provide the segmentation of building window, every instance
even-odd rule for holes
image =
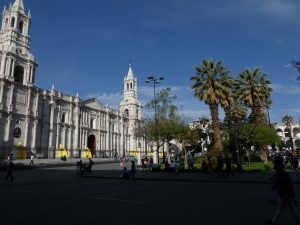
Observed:
[[[133,84],[131,82],[130,84],[130,88],[132,91],[133,87]]]
[[[64,123],[66,122],[66,113],[63,113],[62,115],[61,122]]]
[[[129,110],[127,109],[125,109],[124,114],[125,112],[125,116],[129,117]]]
[[[23,84],[24,74],[24,68],[21,66],[16,66],[15,69],[14,76],[14,80],[15,82]]]
[[[8,27],[8,18],[6,18],[5,23],[5,29],[9,28]]]
[[[23,34],[21,33],[23,33],[23,28],[24,24],[22,20],[19,24],[19,33]]]
[[[90,128],[94,129],[94,119],[90,119]]]
[[[15,18],[13,16],[11,19],[11,27],[13,28],[15,24]]]
[[[127,82],[127,90],[129,90],[129,84]]]

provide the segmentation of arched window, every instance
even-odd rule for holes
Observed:
[[[23,33],[23,29],[24,25],[23,21],[20,21],[18,29],[20,34],[21,33],[22,34]]]
[[[66,122],[66,113],[63,113],[62,115],[61,122],[64,123]]]
[[[15,23],[15,18],[13,16],[11,19],[11,27],[14,27]]]
[[[130,88],[132,91],[133,87],[133,84],[131,82],[130,84]]]
[[[129,115],[129,110],[127,109],[125,109],[124,113],[126,114],[124,115],[128,117]]]
[[[5,23],[5,29],[9,28],[8,27],[8,18],[6,18]]]
[[[129,84],[127,82],[127,90],[129,90]]]
[[[14,77],[14,81],[19,83],[23,84],[24,74],[24,68],[21,66],[16,66],[15,68]]]
[[[90,119],[90,128],[92,128],[93,130],[94,126],[94,119]]]

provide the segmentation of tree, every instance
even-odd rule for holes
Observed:
[[[282,119],[282,121],[287,128],[291,129],[291,127],[294,121],[293,117],[289,115],[285,115]]]
[[[239,76],[237,86],[238,84],[237,92],[239,99],[243,101],[246,106],[251,108],[252,112],[252,122],[258,126],[262,124],[261,118],[262,116],[262,109],[266,104],[266,103],[270,97],[272,92],[272,88],[270,86],[271,82],[268,80],[267,75],[260,71],[260,69],[256,68],[252,72],[249,68],[242,72]]]
[[[224,84],[224,80],[221,79],[225,76],[228,76],[229,72],[227,68],[222,65],[222,61],[215,62],[211,59],[207,59],[202,62],[203,63],[196,68],[196,73],[191,79],[193,83],[191,88],[194,90],[194,96],[200,100],[205,102],[209,107],[211,115],[212,121],[212,127],[214,132],[213,137],[213,146],[216,151],[222,151],[223,149],[221,141],[220,128],[219,114],[218,107],[222,100],[226,99],[229,93],[228,87]]]
[[[285,147],[293,147],[292,134],[292,125],[294,121],[293,117],[289,115],[285,115],[282,119],[282,121],[286,127],[288,133],[287,137],[288,135],[289,139],[288,146]]]
[[[245,124],[239,128],[238,131],[238,143],[240,147],[246,149],[246,150],[250,150],[252,146],[254,146],[256,151],[262,149],[259,147],[263,146],[274,145],[280,145],[282,141],[281,140],[274,129],[269,127],[270,126],[257,126],[253,124]]]
[[[171,88],[165,88],[160,91],[157,95],[155,99],[146,104],[146,108],[150,109],[154,109],[154,107],[157,107],[157,113],[156,118],[151,119],[147,122],[148,132],[148,139],[153,142],[153,143],[157,141],[158,149],[166,143],[168,143],[172,140],[175,139],[182,130],[184,126],[184,122],[182,118],[178,115],[178,107],[174,103],[177,97],[176,95],[171,95]],[[165,160],[165,157],[162,159]],[[163,150],[164,152],[164,147]]]

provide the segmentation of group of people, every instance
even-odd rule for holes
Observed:
[[[146,156],[147,157],[142,158],[141,163],[142,161],[142,167],[143,171],[147,169],[147,167],[149,171],[152,171],[153,167],[153,159],[151,156],[150,159]]]
[[[77,162],[76,167],[76,171],[77,175],[81,175],[86,172],[89,173],[93,172],[92,171],[92,167],[94,163],[94,161],[90,158],[89,157],[89,161],[87,165],[84,164],[81,159]]]
[[[135,161],[133,159],[131,162],[131,168],[132,169],[128,170],[126,165],[124,163],[123,167],[123,171],[120,177],[123,178],[130,178],[130,177],[134,179],[135,179],[136,167]]]
[[[216,172],[218,178],[223,177],[227,177],[230,175],[234,176],[233,175],[233,172],[231,159],[227,156],[225,158],[221,156],[218,156],[215,168],[215,172]],[[207,161],[204,159],[201,164],[201,171],[204,173],[210,173],[210,174],[214,173],[214,167],[212,159],[209,157],[208,156]],[[225,164],[225,169],[224,167]]]

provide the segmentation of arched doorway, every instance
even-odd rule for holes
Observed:
[[[92,134],[88,136],[88,138],[87,147],[91,150],[92,158],[94,158],[96,153],[96,137]]]

